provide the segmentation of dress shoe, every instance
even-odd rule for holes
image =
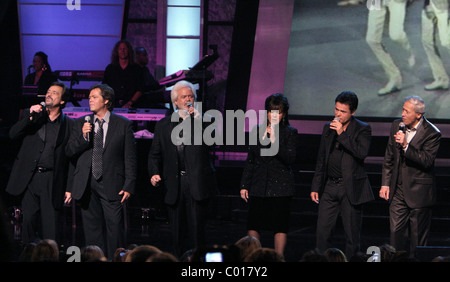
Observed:
[[[439,89],[445,90],[449,88],[449,80],[442,79],[438,79],[429,84],[425,85],[425,90],[430,91],[437,90],[441,90]]]
[[[378,95],[381,96],[396,92],[401,90],[402,86],[402,83],[401,78],[395,78],[397,79],[392,79],[387,83],[385,87],[384,87],[378,91]]]
[[[344,0],[346,1],[341,1],[336,4],[339,6],[355,5],[363,4],[362,3],[362,1],[360,0]]]

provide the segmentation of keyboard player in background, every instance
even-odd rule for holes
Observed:
[[[149,70],[147,66],[149,62],[148,53],[144,47],[136,47],[135,49],[136,63],[141,67],[143,78],[143,96],[139,99],[137,108],[164,108],[164,95],[165,87],[162,87],[159,83],[154,77]]]
[[[38,90],[37,95],[46,95],[47,91],[50,87],[52,83],[57,81],[57,79],[52,73],[50,65],[48,61],[48,55],[41,51],[34,53],[33,64],[29,68],[30,71],[31,67],[34,69],[34,72],[30,72],[26,77],[24,81],[24,85],[28,85],[28,86],[32,85],[37,86]]]
[[[115,95],[114,107],[119,108],[137,108],[143,93],[143,76],[141,67],[135,63],[135,56],[133,47],[127,40],[120,40],[114,46],[111,57],[111,63],[106,67],[102,83],[108,85],[113,88]]]

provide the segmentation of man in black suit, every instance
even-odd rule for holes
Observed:
[[[23,141],[11,171],[6,191],[13,195],[23,195],[22,202],[23,219],[22,232],[23,243],[28,243],[38,239],[36,234],[40,232],[40,239],[49,239],[58,240],[57,236],[58,232],[57,224],[58,214],[63,205],[65,196],[69,196],[65,199],[70,202],[70,194],[65,191],[70,191],[71,175],[68,171],[71,166],[70,160],[65,156],[65,150],[74,122],[71,118],[67,117],[62,111],[68,98],[66,86],[59,82],[53,82],[47,91],[45,99],[45,108],[41,105],[34,105],[23,111],[20,120],[11,127],[9,134],[12,140]],[[42,233],[37,230],[39,218],[42,229]]]
[[[115,250],[119,247],[124,246],[124,227],[123,204],[135,190],[137,169],[135,142],[131,123],[128,119],[112,113],[114,97],[114,89],[104,84],[91,86],[89,97],[89,106],[93,114],[77,119],[66,150],[67,156],[77,156],[77,163],[74,174],[72,197],[76,200],[80,200],[84,231],[87,245],[93,244],[103,249],[109,259],[113,257]],[[106,244],[103,238],[106,233]]]
[[[194,106],[196,92],[192,84],[186,81],[179,81],[173,88],[171,92],[171,98],[175,111],[172,115],[164,118],[157,123],[151,149],[149,153],[148,168],[152,186],[164,185],[165,191],[164,201],[168,208],[169,218],[171,223],[175,254],[179,256],[185,251],[205,244],[205,229],[208,200],[215,192],[216,182],[212,160],[210,156],[210,148],[204,144],[203,140],[199,143],[195,142],[194,128],[204,129],[203,118]],[[196,136],[204,134],[202,129]],[[178,131],[179,127],[186,130]]]
[[[368,154],[371,141],[371,126],[354,117],[358,104],[358,99],[355,93],[346,91],[338,95],[335,101],[335,119],[324,126],[318,154],[316,168],[311,190],[311,199],[319,204],[316,239],[318,249],[323,252],[328,248],[332,230],[335,226],[338,215],[341,214],[345,235],[345,254],[350,257],[360,250],[360,231],[362,219],[362,204],[374,200],[374,198],[364,165],[364,160]],[[321,192],[320,205],[319,196]]]
[[[410,96],[405,99],[402,112],[402,119],[393,122],[387,147],[382,172],[382,186],[379,193],[380,197],[389,201],[391,245],[398,250],[407,250],[408,228],[410,240],[410,256],[413,257],[417,246],[422,246],[426,245],[429,233],[431,221],[431,206],[436,202],[436,189],[434,181],[434,163],[439,148],[441,135],[440,131],[424,117],[425,109],[425,102],[419,96]]]

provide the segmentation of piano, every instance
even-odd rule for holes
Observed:
[[[36,85],[22,85],[22,95],[27,95],[39,97],[45,97],[45,95],[38,95],[38,86]]]
[[[58,78],[63,81],[95,81],[103,81],[104,71],[93,71],[71,70],[59,70],[54,72],[54,73],[57,77]]]
[[[207,81],[211,80],[214,76],[212,72],[207,70],[207,69],[212,63],[216,61],[219,56],[217,52],[217,45],[210,45],[210,47],[213,51],[213,54],[209,55],[205,55],[198,63],[188,70],[180,70],[170,75],[165,77],[158,80],[159,84],[168,87],[173,85],[177,82],[182,80],[186,80],[194,84],[199,83],[203,84]]]
[[[81,81],[95,81],[102,82],[104,75],[104,71],[90,70],[58,70],[53,72],[53,73],[59,80],[64,81],[70,81],[69,94],[70,92],[70,100],[74,105],[79,106],[78,100],[87,99],[89,94],[89,89],[74,89],[73,85],[77,84]]]

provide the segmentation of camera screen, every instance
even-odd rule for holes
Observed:
[[[382,22],[378,29],[383,40],[381,49],[386,50],[401,73],[403,78],[403,90],[387,96],[380,96],[376,93],[387,84],[389,79],[377,57],[366,40],[368,26],[375,22],[368,14],[378,9],[380,15],[384,10],[379,8],[382,2],[407,2],[394,0],[386,1],[377,0],[363,1],[362,5],[347,7],[337,6],[337,1],[295,0],[289,44],[284,90],[290,104],[289,115],[329,115],[333,113],[334,101],[337,94],[347,89],[357,93],[359,100],[357,115],[369,117],[400,117],[405,96],[417,95],[423,98],[427,107],[427,118],[449,119],[449,101],[446,95],[440,95],[435,91],[424,91],[424,86],[433,81],[433,75],[422,42],[422,12],[424,8],[423,1],[416,1],[405,9],[404,4],[401,10],[407,15],[404,21],[389,21],[389,13],[375,20]],[[390,30],[400,30],[408,44],[397,43],[389,38],[388,25]],[[443,51],[442,46],[436,37],[436,49],[442,50],[442,61],[447,72],[450,70],[450,62],[448,54]],[[407,44],[415,57],[415,61],[408,61],[411,52],[405,50]],[[390,13],[393,18],[400,19]],[[382,32],[384,24],[386,31]]]
[[[221,262],[223,261],[223,257],[221,252],[207,252],[205,256],[205,261],[208,262]]]

